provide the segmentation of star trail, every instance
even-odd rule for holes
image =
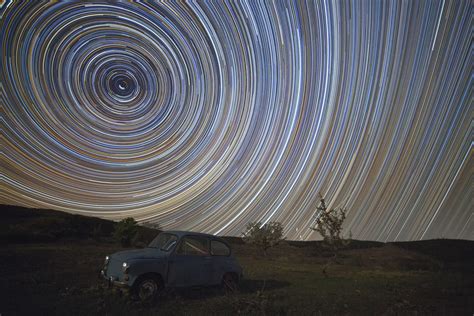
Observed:
[[[355,238],[385,241],[436,238],[474,239],[473,196],[473,9],[471,1],[233,1],[142,3],[6,2],[0,10],[0,99],[2,115],[2,203],[47,208],[117,220],[130,216],[143,223],[159,223],[163,228],[192,230],[224,235],[240,235],[248,221],[282,222],[287,239],[307,240],[319,238],[309,227],[314,223],[319,191],[331,207],[344,206],[348,211],[344,231]]]

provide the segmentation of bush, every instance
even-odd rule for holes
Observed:
[[[342,208],[332,209],[328,210],[324,199],[320,194],[320,206],[316,207],[318,211],[315,224],[311,229],[317,232],[322,236],[325,243],[331,246],[331,248],[336,249],[346,242],[341,236],[342,232],[342,226],[344,221],[346,217],[346,210]]]
[[[318,212],[317,212],[315,224],[311,229],[319,233],[323,238],[324,244],[331,252],[333,257],[332,260],[336,261],[339,249],[349,244],[351,240],[346,240],[341,236],[343,223],[346,217],[346,210],[342,208],[332,209],[328,210],[323,196],[320,193],[320,204],[317,208]],[[327,267],[331,264],[330,260],[323,269],[323,273],[326,274]]]
[[[268,249],[278,244],[283,238],[283,227],[281,223],[277,222],[271,222],[263,225],[259,222],[252,222],[247,224],[246,230],[243,234],[243,238],[246,243],[254,244],[261,249],[265,257]]]
[[[130,246],[132,240],[135,236],[138,230],[137,222],[131,217],[129,217],[122,220],[115,224],[115,229],[113,235],[116,240],[120,242],[122,246],[127,247],[125,246]]]

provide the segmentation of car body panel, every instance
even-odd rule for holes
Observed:
[[[175,255],[170,257],[167,279],[167,283],[169,287],[181,287],[201,285],[211,285],[210,276],[211,278],[212,259],[211,257]]]
[[[212,276],[213,284],[219,284],[221,281],[224,274],[228,272],[234,273],[236,275],[240,278],[242,277],[242,270],[236,269],[236,267],[238,264],[235,259],[232,257],[214,256],[213,259]]]

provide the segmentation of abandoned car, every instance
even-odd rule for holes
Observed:
[[[217,236],[201,233],[178,231],[168,231],[160,233],[146,248],[118,252],[105,257],[104,265],[100,275],[111,285],[129,288],[138,298],[144,301],[155,299],[162,288],[221,285],[228,290],[235,291],[242,276],[242,269],[232,253],[231,249],[227,243]]]

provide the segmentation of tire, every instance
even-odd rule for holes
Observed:
[[[162,288],[162,283],[159,277],[151,275],[146,275],[141,277],[135,282],[134,289],[134,293],[137,299],[144,303],[150,303],[155,302]]]
[[[225,273],[222,278],[222,284],[223,288],[226,292],[227,293],[236,293],[238,290],[238,277],[234,274],[236,273]]]

